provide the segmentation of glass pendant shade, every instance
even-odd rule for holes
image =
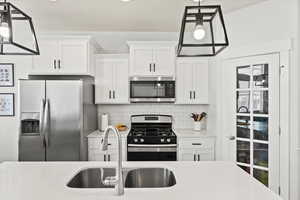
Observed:
[[[181,27],[179,42],[177,52],[177,57],[198,57],[215,56],[227,47],[229,43],[224,20],[221,8],[221,6],[217,5],[200,5],[198,6],[187,6],[185,9]]]
[[[38,55],[40,54],[37,40],[33,24],[31,17],[26,14],[11,3],[5,1],[0,3],[0,55]]]

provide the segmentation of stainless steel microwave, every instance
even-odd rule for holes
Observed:
[[[175,81],[173,77],[131,77],[130,82],[130,98],[131,102],[136,103],[152,102],[153,103],[174,103],[175,101]]]

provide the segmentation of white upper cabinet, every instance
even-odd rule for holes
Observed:
[[[175,76],[175,56],[176,58],[175,50],[176,42],[127,42],[130,47],[130,76]]]
[[[137,48],[132,50],[131,54],[132,56],[130,60],[130,74],[132,75],[136,75],[151,76],[152,74],[153,56],[153,50],[149,48],[150,49],[145,48],[143,49]]]
[[[52,73],[56,71],[56,69],[58,66],[57,60],[56,60],[59,56],[58,47],[59,45],[57,40],[51,39],[47,39],[49,40],[39,40],[39,44],[40,52],[41,52],[39,56],[33,56],[33,63],[32,72],[35,73],[41,72],[48,73]]]
[[[96,69],[95,84],[96,82],[95,91],[95,104],[129,104],[129,71],[128,56],[120,55],[102,55],[97,57],[96,62]]]
[[[70,36],[56,37],[44,36],[39,40],[40,50],[40,56],[33,56],[33,65],[32,70],[29,74],[54,75],[90,75],[94,76],[94,64],[93,59],[94,55],[97,51],[96,44],[91,42],[90,37],[86,36]]]
[[[177,63],[176,78],[176,104],[209,104],[209,96],[208,91],[209,77],[208,62],[207,60],[193,59],[178,59]]]

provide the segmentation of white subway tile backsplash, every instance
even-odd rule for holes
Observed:
[[[195,113],[208,112],[208,119],[209,121],[208,105],[180,105],[158,104],[132,104],[130,105],[98,105],[98,115],[100,119],[101,114],[106,113],[109,115],[109,124],[115,125],[119,123],[123,123],[129,125],[130,125],[130,116],[138,114],[163,114],[172,115],[174,118],[173,126],[176,128],[188,129],[193,128],[193,120],[190,118],[190,114],[194,112]]]

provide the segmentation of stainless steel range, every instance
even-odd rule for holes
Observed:
[[[127,137],[127,157],[128,161],[177,161],[177,138],[175,134],[172,129],[172,116],[168,115],[135,115],[131,117],[131,128],[130,132]]]

